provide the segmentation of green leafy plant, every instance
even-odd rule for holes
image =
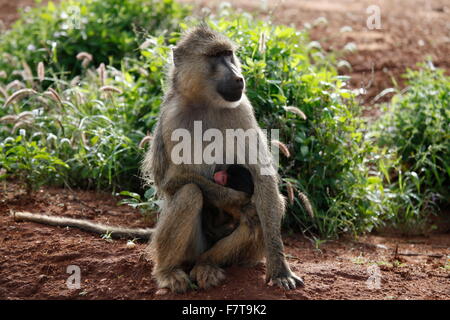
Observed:
[[[6,139],[3,143],[0,143],[0,164],[6,171],[25,184],[28,193],[33,191],[53,179],[58,179],[60,169],[69,169],[67,164],[58,158],[53,156],[46,151],[46,148],[39,147],[36,142],[32,141],[31,142],[24,140],[22,135],[18,135],[15,139],[11,138]]]
[[[381,148],[389,151],[391,161],[383,159],[379,162],[380,170],[384,176],[389,193],[390,199],[386,214],[395,225],[411,231],[423,228],[429,214],[438,211],[438,204],[447,205],[450,198],[449,187],[450,180],[450,78],[444,75],[443,70],[436,69],[430,64],[422,64],[418,71],[408,70],[406,77],[408,81],[407,89],[393,97],[391,104],[385,106],[384,115],[375,125],[375,129],[372,133]]]
[[[70,164],[70,169],[64,172],[63,180],[66,184],[85,188],[112,189],[120,188],[139,191],[138,167],[144,150],[137,146],[153,125],[162,96],[161,80],[164,76],[164,68],[170,48],[164,45],[165,37],[145,34],[145,39],[154,45],[146,45],[139,49],[139,41],[144,41],[127,22],[142,16],[152,21],[146,24],[152,34],[166,34],[174,26],[173,22],[185,16],[187,9],[169,0],[160,2],[135,0],[123,2],[108,0],[95,1],[64,2],[57,6],[49,3],[47,7],[32,9],[2,38],[1,46],[9,57],[16,57],[11,66],[21,69],[21,74],[33,74],[32,68],[42,57],[34,58],[34,51],[26,50],[21,45],[13,43],[31,35],[27,27],[39,29],[30,41],[47,42],[51,34],[43,31],[65,22],[60,19],[71,5],[82,6],[81,16],[89,15],[91,20],[80,29],[72,30],[79,33],[70,39],[74,45],[56,41],[57,45],[62,48],[67,59],[48,59],[41,63],[41,73],[45,73],[45,80],[41,81],[38,77],[27,77],[25,82],[14,80],[0,91],[0,104],[6,104],[0,110],[0,117],[5,125],[0,126],[0,137],[13,136],[19,126],[27,126],[31,139],[51,150],[53,154]],[[99,47],[98,52],[109,46],[119,50],[114,55],[119,57],[128,56],[116,62],[120,69],[108,64],[102,65],[96,70],[93,63],[83,66],[75,57],[90,41]],[[25,86],[32,87],[38,91],[36,95],[7,102],[7,99],[17,94],[20,88]],[[119,37],[116,42],[98,39],[96,34],[100,32],[110,35],[125,33],[133,42],[126,41]],[[71,69],[74,61],[80,66],[79,76],[71,80],[71,75],[54,70]],[[94,39],[78,38],[83,31],[89,33]],[[21,122],[22,113],[32,111],[33,115]],[[124,42],[128,43],[126,47],[116,47]],[[119,18],[115,15],[120,3]],[[105,24],[108,16],[114,21]],[[9,64],[3,68],[8,72]],[[18,56],[19,51],[26,56]]]
[[[112,242],[113,241],[112,237],[112,233],[110,232],[106,232],[106,233],[101,235],[101,239],[102,239],[108,242]]]
[[[14,79],[12,72],[26,62],[33,71],[41,61],[50,65],[55,72],[69,73],[72,77],[82,71],[83,59],[77,59],[77,55],[82,51],[91,54],[91,64],[97,66],[102,63],[120,66],[125,56],[132,57],[138,55],[138,47],[145,39],[148,34],[156,35],[169,33],[177,28],[179,21],[185,18],[188,13],[186,5],[181,5],[171,0],[158,1],[154,0],[70,0],[54,4],[52,1],[22,13],[22,18],[17,21],[11,29],[0,37],[0,50],[3,54],[0,64],[0,70],[6,71],[8,75],[6,82]]]
[[[420,181],[424,189],[435,191],[448,199],[448,187],[450,180],[450,77],[444,75],[444,71],[428,65],[422,65],[419,71],[408,70],[406,77],[408,81],[408,88],[406,92],[393,98],[390,109],[379,123],[379,144],[391,147],[395,146],[403,166],[407,171],[416,172],[416,179]]]
[[[117,205],[128,205],[133,208],[137,208],[141,210],[141,212],[144,216],[157,211],[159,202],[156,197],[156,190],[152,187],[147,189],[142,198],[140,194],[127,191],[123,191],[116,195],[128,197],[119,201]]]

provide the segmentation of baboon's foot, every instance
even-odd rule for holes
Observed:
[[[221,281],[225,279],[225,275],[223,270],[215,265],[205,264],[196,264],[190,273],[190,278],[197,282],[199,288],[206,289],[218,285]]]
[[[164,271],[156,273],[155,277],[159,287],[162,288],[167,288],[174,292],[179,293],[183,293],[187,291],[191,285],[191,282],[188,275],[184,271],[180,269],[176,269],[169,271]]]
[[[289,290],[295,289],[298,287],[304,287],[304,281],[299,277],[294,274],[291,275],[286,277],[275,278],[275,279],[271,281],[276,285],[284,289]]]
[[[266,283],[272,282],[273,284],[285,289],[288,290],[296,289],[298,287],[304,287],[304,283],[303,280],[290,270],[289,266],[285,259],[278,260],[272,259],[266,259]]]

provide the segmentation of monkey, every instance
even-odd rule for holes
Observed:
[[[206,214],[202,214],[202,224],[205,230],[205,234],[209,242],[214,243],[223,238],[231,234],[231,232],[235,230],[239,222],[241,214],[241,210],[234,210],[227,212],[209,205],[204,212],[209,212]],[[214,172],[214,182],[232,189],[244,192],[251,196],[253,194],[254,186],[251,174],[247,169],[239,165],[231,165],[225,169]],[[244,213],[248,218],[257,219],[257,215],[254,206],[247,206]]]
[[[236,190],[244,192],[252,196],[254,189],[254,184],[252,179],[251,174],[248,170],[243,167],[239,165],[231,165],[226,169],[215,172],[214,177],[214,181],[217,183]],[[310,217],[314,217],[314,211],[312,207],[311,203],[308,197],[303,192],[299,192],[299,197],[304,208]],[[239,219],[241,212],[239,209],[239,211],[229,212],[235,219]],[[254,216],[255,212],[250,211],[245,214],[250,217]],[[247,208],[250,209],[251,207]]]
[[[139,236],[151,238],[148,249],[154,262],[153,274],[159,286],[178,292],[185,292],[192,281],[196,281],[201,289],[217,285],[225,277],[221,267],[233,263],[251,265],[257,263],[265,256],[267,265],[266,282],[271,281],[287,290],[303,285],[303,280],[291,271],[286,261],[280,231],[281,221],[285,208],[285,202],[278,189],[278,176],[261,174],[261,165],[248,163],[244,165],[253,176],[254,190],[253,196],[213,182],[215,164],[175,164],[170,161],[170,154],[175,144],[170,140],[173,129],[184,128],[193,131],[193,121],[199,120],[210,128],[218,128],[222,133],[227,129],[256,129],[263,143],[263,153],[269,158],[268,147],[255,118],[252,106],[245,94],[245,81],[242,77],[240,63],[235,54],[237,47],[229,39],[205,26],[201,26],[186,33],[173,50],[173,65],[169,75],[169,88],[166,92],[150,149],[146,154],[141,168],[144,180],[155,184],[164,204],[156,228],[138,232],[134,229],[111,227],[82,220],[21,213],[16,213],[17,219],[62,226],[71,226],[98,233],[112,232],[112,236]],[[211,215],[215,209],[230,212],[240,212],[239,225],[230,233],[208,243],[205,235],[209,230],[202,225],[202,217]],[[248,206],[253,206],[257,216],[256,221],[246,214]],[[187,275],[186,263],[194,266]]]
[[[254,185],[252,177],[250,171],[244,167],[239,165],[229,165],[226,169],[218,171],[214,173],[214,181],[219,184],[232,189],[244,192],[250,196],[254,194]],[[256,212],[253,206],[248,205],[246,208],[247,212],[245,214],[249,217],[255,216]],[[230,212],[226,212],[226,214],[230,214],[234,219],[239,220],[241,214],[241,210],[234,210]]]
[[[279,179],[273,165],[267,142],[256,120],[253,108],[245,93],[245,81],[242,75],[240,62],[236,55],[237,47],[230,39],[202,24],[184,34],[173,49],[173,63],[168,74],[168,84],[153,135],[152,143],[144,158],[141,169],[145,180],[155,185],[158,195],[164,201],[148,250],[154,264],[153,275],[159,287],[182,293],[190,287],[191,281],[196,282],[199,288],[204,289],[218,285],[224,278],[223,266],[231,264],[256,265],[264,256],[266,261],[266,282],[270,281],[286,289],[293,289],[303,285],[303,280],[291,271],[285,257],[281,234],[281,222],[285,209],[285,199],[281,195],[278,188]],[[212,181],[216,163],[179,163],[172,160],[175,143],[172,139],[172,133],[179,128],[194,134],[194,121],[202,121],[202,132],[213,127],[224,135],[226,129],[245,130],[251,129],[257,132],[261,148],[260,153],[271,169],[272,174],[262,174],[262,165],[246,161],[243,165],[253,176],[254,192],[251,198],[244,192],[225,187]],[[229,212],[235,210],[245,212],[246,206],[253,205],[258,215],[258,223],[252,223],[247,215],[241,214],[238,227],[230,234],[210,245],[205,239],[205,229],[202,225],[202,215],[211,214],[204,207],[205,201],[215,207]],[[244,147],[250,147],[247,140]]]
[[[214,173],[214,181],[217,183],[229,188],[244,192],[252,196],[254,192],[254,185],[252,177],[250,171],[244,167],[239,165],[231,165],[224,170],[219,170]]]

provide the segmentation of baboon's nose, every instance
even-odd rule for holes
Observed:
[[[238,87],[242,89],[244,86],[244,81],[243,77],[239,76],[236,76],[235,81],[238,86]]]

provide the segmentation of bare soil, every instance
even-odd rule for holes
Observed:
[[[233,267],[226,269],[227,278],[220,286],[206,291],[198,290],[183,294],[174,294],[158,290],[151,276],[152,264],[145,256],[146,243],[138,243],[133,247],[127,246],[127,240],[106,240],[98,236],[74,229],[53,227],[27,222],[16,222],[10,214],[11,210],[82,218],[109,224],[136,227],[151,227],[153,222],[127,206],[117,206],[118,198],[102,193],[46,187],[31,195],[25,195],[17,183],[7,181],[0,189],[0,299],[450,299],[450,262],[447,257],[450,253],[450,234],[448,229],[440,233],[418,237],[371,235],[355,239],[346,239],[324,243],[317,251],[310,241],[297,234],[283,237],[289,262],[293,270],[305,279],[306,287],[289,291],[266,285],[264,281],[265,267],[263,263],[255,268]],[[79,266],[81,271],[81,289],[69,289],[66,284],[68,277],[67,268],[70,264]],[[371,267],[374,263],[379,267],[380,287],[370,287]],[[415,253],[421,256],[394,255],[396,250],[401,254]]]
[[[35,5],[35,0],[16,0],[12,1],[6,0],[0,0],[0,19],[1,21],[0,26],[3,25],[8,28],[14,21],[18,19],[20,10],[26,10],[30,7]],[[49,0],[45,0],[41,3],[45,3]]]

